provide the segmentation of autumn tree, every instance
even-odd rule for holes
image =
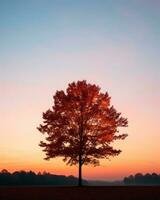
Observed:
[[[107,159],[111,156],[116,156],[122,151],[113,148],[111,144],[114,140],[121,139],[125,139],[127,135],[125,134],[118,134],[119,132],[118,127],[126,127],[128,123],[126,118],[123,118],[120,113],[116,111],[114,107],[110,105],[110,97],[107,92],[105,93],[100,92],[100,88],[98,86],[90,84],[85,81],[77,81],[79,82],[74,82],[68,85],[66,92],[62,91],[57,91],[53,98],[54,100],[52,109],[50,109],[43,113],[43,124],[39,124],[38,130],[42,133],[47,134],[46,141],[41,141],[40,144],[46,154],[46,160],[57,157],[63,157],[63,161],[70,165],[74,165],[78,164],[79,168],[79,181],[78,185],[81,186],[82,184],[82,165],[92,164],[95,166],[99,165],[99,159]]]

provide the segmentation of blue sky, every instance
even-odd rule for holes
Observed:
[[[126,145],[122,143],[122,149],[126,150],[127,155],[123,154],[119,163],[124,160],[126,164],[135,162],[136,157],[131,160],[126,156],[133,154],[136,150],[135,146],[138,148],[136,155],[139,155],[139,160],[144,160],[143,164],[139,165],[139,169],[144,169],[148,162],[158,165],[152,156],[158,153],[159,145],[156,138],[159,137],[160,126],[158,121],[160,114],[160,92],[159,88],[160,82],[160,60],[159,56],[160,48],[160,0],[66,0],[0,0],[0,102],[1,110],[0,117],[3,125],[0,127],[1,143],[2,151],[1,156],[5,156],[6,161],[1,165],[5,167],[5,162],[16,168],[14,161],[15,157],[7,154],[8,148],[23,162],[21,152],[25,153],[28,158],[32,155],[41,159],[42,154],[37,145],[40,139],[35,128],[41,121],[41,113],[46,109],[52,105],[52,96],[57,89],[65,89],[69,82],[85,79],[92,83],[95,83],[101,86],[103,91],[107,90],[112,97],[112,101],[116,108],[127,116],[129,120],[129,130],[130,136]],[[8,143],[9,136],[12,141],[21,140],[21,145],[17,146]],[[154,140],[152,150],[147,148],[150,140]],[[144,149],[142,156],[137,153]],[[46,161],[39,160],[35,165],[39,162],[41,163]],[[32,152],[27,150],[32,148]],[[24,165],[19,164],[19,168]],[[7,125],[9,120],[10,126]],[[149,166],[146,170],[150,170]],[[27,126],[26,130],[23,129]]]
[[[160,42],[159,38],[160,28],[159,24],[160,20],[160,3],[157,1],[138,1],[134,0],[126,1],[113,1],[109,0],[101,1],[72,1],[68,0],[62,1],[41,1],[33,0],[26,1],[22,0],[20,1],[0,0],[0,13],[1,23],[0,21],[1,32],[0,43],[1,61],[0,66],[2,71],[1,78],[6,80],[21,81],[20,76],[25,79],[26,75],[32,74],[28,81],[35,82],[38,74],[50,72],[54,73],[56,66],[51,56],[54,54],[72,55],[74,60],[74,54],[83,54],[94,51],[102,51],[102,55],[105,48],[119,48],[123,47],[133,50],[138,62],[134,71],[141,69],[156,76],[159,67],[159,57],[158,53],[160,49]],[[60,66],[60,70],[75,70],[77,63],[73,61],[69,66],[66,64]],[[52,60],[49,66],[44,66],[49,60]],[[105,66],[107,69],[111,66]],[[82,69],[85,66],[81,65]],[[34,66],[30,63],[33,62]],[[123,66],[124,68],[128,66]]]

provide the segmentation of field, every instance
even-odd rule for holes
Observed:
[[[32,187],[16,187],[12,186],[14,187],[0,187],[0,200],[54,200],[99,200],[103,199],[110,200],[160,200],[160,186],[114,186],[92,187],[84,187],[80,188],[76,187],[38,187],[34,186]]]

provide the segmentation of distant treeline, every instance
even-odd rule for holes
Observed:
[[[5,185],[17,185],[21,186],[26,185],[41,185],[45,186],[46,185],[65,186],[77,186],[78,182],[78,180],[76,177],[72,176],[56,175],[45,172],[41,173],[40,172],[36,174],[35,172],[31,171],[28,172],[24,171],[16,171],[12,173],[11,173],[4,169],[0,173],[0,186]],[[116,181],[112,182],[106,181],[89,181],[83,180],[83,185],[93,185],[97,186],[106,185],[156,185],[160,185],[160,173],[159,175],[155,173],[150,174],[148,173],[144,175],[140,173],[135,174],[137,175],[131,175],[127,177],[126,177],[121,181]]]
[[[155,173],[150,174],[148,173],[144,175],[140,173],[137,173],[137,174],[133,176],[133,175],[128,176],[130,177],[125,177],[124,180],[124,184],[127,185],[160,185],[160,173],[159,175]]]
[[[48,173],[45,172],[41,173],[40,172],[38,173],[37,174],[31,171],[28,172],[24,171],[16,171],[12,173],[11,173],[6,170],[2,170],[0,173],[0,185],[58,185],[56,186],[63,185],[68,185],[72,186],[77,185],[78,181],[78,180],[76,177],[70,176],[67,177],[63,175],[55,175]],[[83,181],[83,184],[87,185],[87,181]]]

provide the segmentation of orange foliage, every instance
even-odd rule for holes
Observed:
[[[68,85],[66,92],[62,91],[57,91],[54,97],[54,104],[52,108],[43,113],[43,117],[44,121],[37,129],[42,133],[47,133],[46,142],[42,141],[40,142],[40,146],[43,147],[43,150],[46,154],[46,159],[53,158],[59,156],[63,157],[64,161],[71,165],[78,164],[82,165],[93,164],[94,166],[99,165],[99,158],[107,158],[110,156],[116,156],[122,151],[115,149],[111,146],[111,142],[118,139],[125,139],[126,134],[117,135],[119,127],[126,127],[128,123],[126,118],[122,118],[121,113],[118,113],[114,107],[110,105],[110,98],[107,92],[102,94],[98,86],[89,84],[85,81],[77,81],[79,82],[74,82]]]

